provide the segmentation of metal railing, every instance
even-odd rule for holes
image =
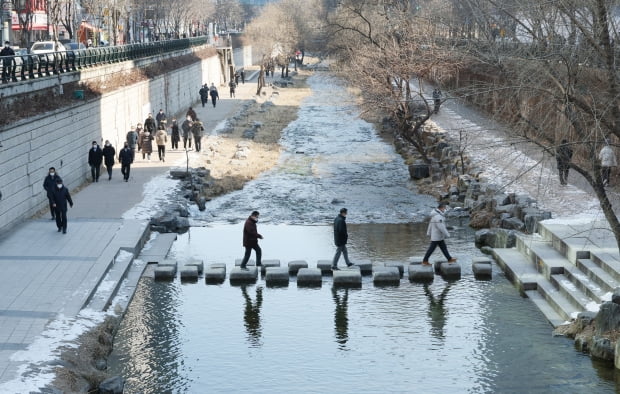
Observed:
[[[21,81],[47,77],[101,65],[149,57],[186,49],[207,44],[209,40],[207,36],[196,37],[116,46],[69,50],[39,54],[26,54],[0,57],[0,64],[2,68],[2,83]]]

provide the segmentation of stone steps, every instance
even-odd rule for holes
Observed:
[[[542,221],[539,225],[539,234],[531,235],[517,235],[516,247],[508,249],[493,249],[493,255],[510,280],[535,303],[552,325],[556,326],[567,322],[577,317],[580,312],[598,310],[598,305],[611,298],[611,293],[620,283],[620,257],[617,253],[609,252],[609,248],[601,249],[595,242],[596,235],[591,234],[575,225],[546,224]]]

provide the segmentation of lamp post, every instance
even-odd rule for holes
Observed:
[[[1,6],[2,8],[1,20],[2,22],[2,36],[0,41],[2,42],[10,40],[10,26],[12,23],[11,11],[12,9],[12,4],[10,0],[2,0]]]

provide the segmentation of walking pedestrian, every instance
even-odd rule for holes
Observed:
[[[258,243],[258,239],[263,239],[263,236],[257,232],[257,224],[259,216],[259,212],[254,210],[245,222],[243,232],[243,245],[245,249],[244,257],[240,265],[241,269],[246,269],[246,266],[251,254],[251,250],[254,249],[256,257],[256,266],[261,266],[262,251]]]
[[[422,265],[431,265],[428,260],[438,245],[445,258],[448,260],[448,263],[455,263],[456,259],[449,254],[445,241],[450,235],[444,223],[445,219],[444,213],[447,207],[446,203],[440,202],[437,207],[433,210],[427,231],[427,235],[431,237],[431,242],[423,258]]]
[[[557,166],[559,173],[559,177],[561,185],[567,185],[567,179],[569,171],[571,158],[572,160],[573,151],[568,144],[568,140],[563,139],[560,146],[557,149],[556,156]]]
[[[10,42],[5,40],[5,46],[0,51],[0,55],[2,58],[3,67],[2,68],[2,82],[7,83],[11,77],[11,72],[14,60],[15,52],[10,46]]]
[[[242,84],[245,84],[245,74],[243,68],[240,72],[240,76],[241,78]]]
[[[176,119],[174,118],[172,119],[171,130],[171,141],[172,149],[178,149],[178,144],[180,140],[179,127]]]
[[[104,159],[104,163],[106,167],[109,178],[109,182],[111,180],[112,176],[112,172],[113,166],[115,162],[116,152],[114,148],[110,143],[109,140],[106,140],[102,152]]]
[[[212,104],[214,108],[216,107],[216,103],[219,98],[219,95],[217,89],[214,84],[215,83],[212,83],[210,89],[210,94],[212,102]]]
[[[162,124],[156,134],[155,138],[158,150],[158,156],[160,161],[165,162],[165,145],[167,141],[167,134],[163,127],[165,126]]]
[[[235,80],[231,80],[229,83],[230,93],[230,98],[235,98],[235,92],[237,84],[233,81]]]
[[[601,162],[601,171],[603,186],[610,186],[610,179],[611,171],[612,167],[616,167],[617,163],[616,156],[611,146],[607,142],[598,155]]]
[[[142,153],[143,161],[145,158],[149,161],[150,161],[150,157],[153,150],[152,144],[153,138],[152,134],[147,130],[146,130],[142,133],[140,141],[140,148]]]
[[[149,132],[151,136],[152,134],[153,136],[156,131],[156,126],[157,128],[156,122],[151,113],[149,113],[147,118],[145,119],[144,124],[144,130]]]
[[[88,163],[91,169],[91,173],[93,182],[98,182],[100,174],[100,169],[102,164],[103,158],[103,153],[101,149],[98,145],[96,141],[92,141],[92,147],[89,151],[88,158]]]
[[[348,268],[354,264],[349,260],[348,251],[346,246],[348,239],[348,235],[346,223],[346,217],[348,212],[347,208],[341,208],[338,216],[334,220],[333,224],[334,236],[334,242],[337,249],[332,262],[332,270],[338,270],[338,262],[342,253],[345,262]]]
[[[439,111],[441,103],[442,95],[442,93],[440,89],[439,88],[435,88],[432,94],[433,99],[434,103],[434,112],[436,115]]]
[[[239,83],[240,76],[239,71],[236,71],[234,75],[234,81],[237,86]]]
[[[204,108],[206,103],[208,103],[209,97],[209,89],[207,84],[204,84],[199,91],[202,107]]]
[[[191,150],[192,141],[192,137],[191,130],[193,123],[190,119],[189,115],[186,120],[181,124],[183,143],[184,149],[189,149]]]
[[[197,118],[197,114],[196,113],[193,109],[194,108],[190,107],[189,108],[186,114],[186,117],[189,117],[191,121],[193,121]]]
[[[139,132],[136,127],[132,126],[126,137],[126,141],[132,152],[132,158],[134,158],[136,149],[138,147],[139,139]]]
[[[67,228],[67,202],[73,208],[73,202],[70,195],[69,191],[63,184],[63,182],[60,178],[56,180],[56,187],[53,192],[53,205],[55,212],[56,223],[59,233],[62,229],[63,234],[66,234]]]
[[[203,136],[204,130],[203,124],[201,123],[199,119],[195,119],[197,120],[193,122],[191,130],[194,139],[194,143],[196,152],[200,152],[201,148],[201,140]]]
[[[43,188],[45,189],[49,204],[50,211],[51,215],[51,219],[54,220],[55,218],[55,210],[53,204],[53,193],[56,186],[56,181],[61,178],[56,172],[55,167],[50,167],[48,171],[48,175],[44,178]]]
[[[128,144],[129,143],[125,143],[123,148],[119,154],[119,161],[121,164],[121,172],[123,175],[125,183],[126,181],[127,183],[130,175],[130,167],[134,159],[134,155]]]
[[[158,130],[161,126],[163,124],[165,129],[165,125],[167,121],[167,118],[165,112],[161,108],[156,116],[157,126]]]

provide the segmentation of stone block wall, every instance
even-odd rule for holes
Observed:
[[[214,82],[218,84],[222,79],[222,70],[218,55],[150,80],[137,83],[80,104],[16,122],[0,129],[0,194],[0,235],[47,206],[47,198],[42,186],[48,168],[54,165],[71,191],[86,181],[90,172],[87,161],[87,153],[92,141],[110,140],[117,150],[122,146],[130,126],[143,121],[149,112],[155,113],[162,107],[169,117],[185,111],[199,100],[198,91],[202,84]]]

